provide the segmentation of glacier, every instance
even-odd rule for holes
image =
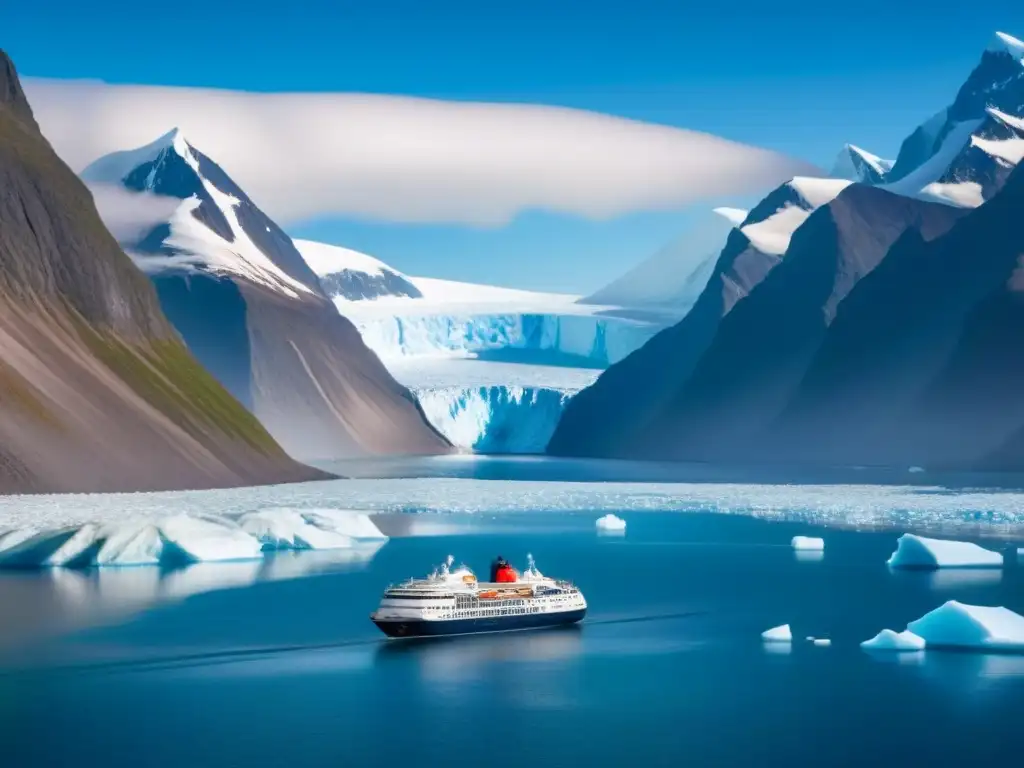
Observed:
[[[502,386],[454,387],[434,389],[413,389],[428,420],[458,448],[483,453],[542,454],[572,393],[556,389],[500,385]]]
[[[423,359],[392,361],[391,373],[416,396],[429,422],[460,450],[481,453],[539,454],[543,452],[567,403],[576,392],[592,383],[600,370],[497,362],[470,359]]]
[[[411,357],[466,357],[488,355],[505,349],[558,355],[584,365],[603,368],[622,359],[650,339],[665,324],[597,313],[522,312],[504,311],[476,314],[366,314],[354,312],[349,307],[338,307],[357,326],[366,344],[387,364],[389,360]],[[545,364],[543,357],[536,357],[537,364]]]

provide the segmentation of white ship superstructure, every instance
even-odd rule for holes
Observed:
[[[512,581],[479,582],[473,572],[464,565],[452,570],[450,560],[426,578],[409,580],[387,588],[377,611],[370,617],[378,627],[391,637],[427,636],[527,629],[574,623],[583,619],[588,605],[581,591],[570,582],[546,577],[538,571],[531,557],[529,567]]]

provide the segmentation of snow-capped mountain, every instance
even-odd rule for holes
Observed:
[[[977,207],[997,193],[1011,171],[1021,159],[1019,119],[1024,115],[1024,43],[1000,31],[983,54],[981,60],[959,90],[953,103],[916,128],[904,141],[895,162],[890,163],[848,144],[839,155],[832,175],[882,187],[895,193],[967,208]]]
[[[150,144],[137,149],[113,153],[99,159],[82,171],[81,176],[87,183],[119,183],[129,190],[176,198],[183,201],[166,224],[156,227],[141,241],[130,245],[140,255],[159,258],[144,258],[146,268],[153,272],[165,269],[180,271],[191,269],[209,274],[234,276],[294,298],[300,294],[313,295],[320,293],[319,281],[282,229],[261,212],[241,189],[210,159],[189,145],[180,130],[176,128]]]
[[[846,144],[837,157],[831,175],[837,178],[874,185],[883,183],[893,166],[893,161],[883,159],[852,144]]]
[[[294,244],[310,267],[319,277],[322,288],[329,297],[353,301],[372,299],[384,296],[421,298],[422,294],[409,278],[372,256],[356,251],[338,246],[308,240],[294,239]]]
[[[557,454],[729,461],[892,462],[1021,468],[1024,463],[1024,405],[1015,350],[1019,324],[1019,276],[1015,272],[1024,230],[1013,212],[1021,199],[1024,146],[1024,43],[1000,33],[948,108],[912,132],[891,167],[860,149],[846,147],[836,174],[848,180],[795,179],[770,193],[729,237],[706,288],[687,316],[603,374],[569,403],[547,449]]]
[[[272,435],[295,457],[318,459],[389,453],[434,453],[448,449],[447,441],[427,423],[414,397],[394,379],[324,292],[319,279],[285,232],[264,214],[215,162],[191,145],[177,129],[144,147],[102,157],[82,172],[83,178],[95,184],[120,184],[128,190],[181,201],[169,218],[133,241],[122,243],[152,279],[165,312],[195,356],[266,426]]]

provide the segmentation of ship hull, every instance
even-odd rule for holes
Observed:
[[[576,610],[522,615],[444,620],[384,620],[372,619],[375,625],[390,638],[404,638],[446,636],[537,629],[574,624],[582,620],[586,613],[586,608]]]

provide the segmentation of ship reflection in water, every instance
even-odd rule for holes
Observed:
[[[536,630],[472,635],[454,637],[416,638],[381,643],[376,654],[377,663],[388,663],[395,659],[411,659],[425,677],[436,680],[463,681],[484,675],[483,668],[491,664],[533,662],[564,662],[581,655],[583,650],[582,635],[585,630],[580,624]]]

